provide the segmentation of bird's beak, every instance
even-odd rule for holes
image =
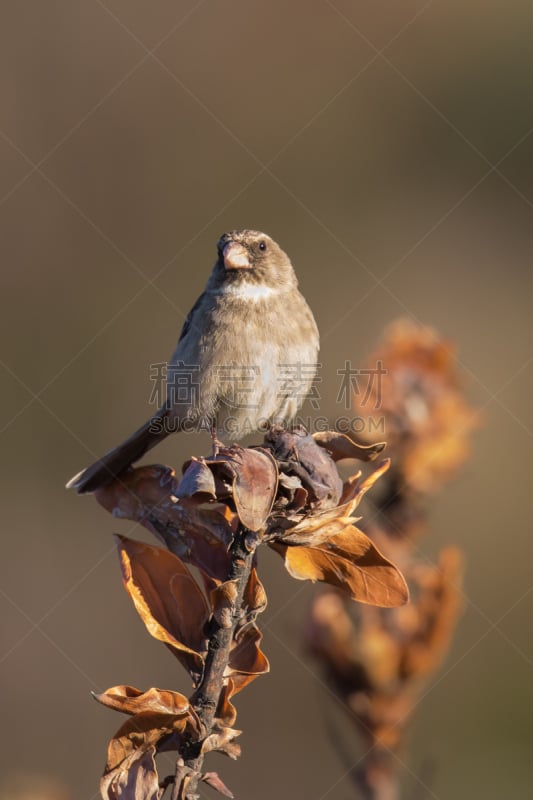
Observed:
[[[247,269],[251,267],[250,258],[248,252],[244,246],[236,242],[232,241],[225,245],[223,252],[224,265],[227,270],[242,269]]]

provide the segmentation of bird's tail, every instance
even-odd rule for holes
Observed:
[[[110,451],[97,461],[70,479],[65,488],[75,488],[79,494],[89,493],[109,483],[113,480],[130,465],[139,459],[149,450],[168,435],[170,431],[165,424],[165,415],[163,414],[152,418],[121,444]]]

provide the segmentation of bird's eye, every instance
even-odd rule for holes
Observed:
[[[264,241],[260,241],[259,245],[259,249],[264,252],[267,248],[266,242]]]

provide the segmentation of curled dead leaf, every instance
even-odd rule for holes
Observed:
[[[229,727],[216,724],[213,729],[212,733],[204,739],[201,748],[201,752],[205,754],[212,751],[216,751],[221,752],[233,759],[239,758],[241,750],[240,746],[234,741],[243,732]]]
[[[126,800],[126,798],[139,798],[139,800],[160,800],[159,786],[154,757],[158,751],[178,748],[185,733],[189,740],[195,740],[199,734],[198,719],[194,713],[190,714],[155,713],[151,711],[144,711],[129,718],[116,733],[109,743],[105,770],[101,782],[101,793],[104,800]],[[114,689],[122,689],[125,687],[114,687]],[[118,692],[117,697],[122,693]]]
[[[187,766],[182,758],[179,758],[176,763],[175,773],[173,783],[172,800],[191,800],[199,798],[196,793],[190,795],[189,788],[191,782],[196,781],[200,777],[198,772]]]
[[[308,493],[310,502],[316,507],[329,508],[336,506],[339,500],[342,490],[342,482],[334,462],[327,451],[316,443],[314,439],[301,425],[289,431],[274,426],[265,436],[264,444],[272,453],[279,466],[280,471],[285,475],[292,476],[299,478],[302,487]]]
[[[339,588],[355,600],[373,605],[384,607],[394,607],[406,603],[409,597],[406,583],[400,571],[387,559],[381,553],[367,536],[353,525],[347,525],[343,532],[332,535],[317,545],[289,545],[282,542],[273,542],[269,545],[284,558],[287,570],[294,577],[301,580],[323,581]]]
[[[155,747],[152,746],[143,751],[134,751],[118,766],[105,773],[100,782],[100,790],[103,800],[125,800],[125,798],[139,798],[143,800],[159,800],[160,796],[159,783],[155,760]]]
[[[221,692],[215,716],[219,720],[219,724],[225,727],[233,727],[237,717],[237,711],[230,701],[230,699],[235,693],[235,689],[234,684],[231,678],[226,680]]]
[[[140,616],[151,635],[168,645],[196,681],[203,669],[203,654],[206,649],[204,626],[209,616],[209,609],[205,597],[185,565],[179,558],[168,551],[116,535],[124,584]]]
[[[269,452],[261,448],[243,448],[236,445],[230,448],[221,449],[220,457],[227,460],[231,465],[235,476],[233,486],[233,498],[238,515],[243,525],[251,531],[258,532],[264,529],[275,499],[278,481],[278,470],[275,460]]]
[[[120,478],[95,492],[96,500],[114,516],[139,522],[184,561],[198,567],[207,573],[222,579],[227,573],[228,557],[226,552],[238,524],[238,516],[224,503],[204,501],[209,495],[202,492],[195,497],[189,497],[177,502],[178,483],[173,469],[160,465],[150,465],[128,470]]]
[[[391,459],[387,458],[382,461],[374,471],[367,476],[364,480],[360,481],[360,472],[356,473],[352,478],[345,482],[341,499],[341,504],[350,503],[350,513],[353,513],[360,503],[364,496],[374,485],[389,469],[391,465]]]
[[[268,672],[270,668],[268,660],[260,648],[263,635],[254,623],[249,623],[236,631],[229,658],[229,662],[224,674],[232,679],[233,685],[233,694],[240,691],[257,677]]]
[[[361,482],[359,472],[345,483],[340,505],[333,508],[320,509],[307,514],[299,521],[286,529],[278,529],[274,526],[268,538],[291,544],[318,544],[326,540],[330,536],[343,530],[345,526],[357,521],[352,515],[357,508],[365,494],[390,467],[390,459],[385,459],[376,469]]]
[[[194,714],[186,697],[180,693],[168,690],[162,690],[155,688],[142,692],[134,687],[126,685],[118,685],[110,688],[100,694],[93,693],[94,698],[103,705],[128,714],[135,714],[143,712],[149,712],[161,714],[169,714],[175,716],[184,716]]]
[[[174,471],[168,467],[160,465],[151,465],[138,468],[132,468],[121,474],[120,478],[96,490],[95,497],[100,504],[115,517],[134,520],[141,522],[149,513],[151,509],[159,506],[162,500],[174,494],[177,489],[177,482]]]
[[[252,622],[256,620],[257,615],[265,610],[267,605],[267,596],[264,588],[257,574],[257,570],[253,566],[245,590],[243,600],[243,609],[245,622]]]
[[[357,443],[345,434],[339,432],[329,431],[317,432],[312,435],[316,443],[328,451],[335,462],[344,459],[356,459],[364,461],[373,461],[385,448],[387,443],[383,442],[367,445]]]
[[[215,480],[211,471],[208,467],[204,460],[193,458],[189,463],[176,489],[176,497],[183,499],[193,497],[199,495],[203,495],[216,500]]]
[[[205,782],[214,789],[224,796],[230,798],[234,798],[234,795],[229,789],[223,782],[220,778],[216,772],[209,772],[201,775],[200,780]]]
[[[168,737],[176,737],[176,743],[186,730],[191,731],[188,718],[182,715],[158,714],[150,712],[142,712],[131,717],[120,727],[111,740],[108,747],[105,775],[119,768],[123,769],[125,761],[152,748],[158,749],[163,740]]]

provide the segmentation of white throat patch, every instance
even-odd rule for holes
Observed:
[[[223,288],[221,294],[243,299],[253,302],[257,302],[261,300],[267,299],[279,293],[279,289],[257,284],[243,284],[239,286],[228,285]]]

